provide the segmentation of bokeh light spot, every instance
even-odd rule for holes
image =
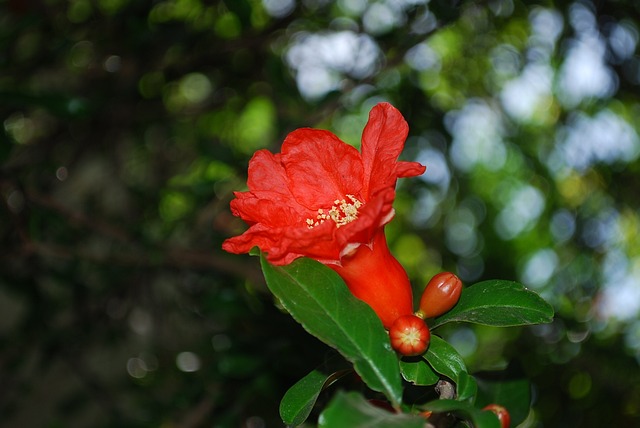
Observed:
[[[584,372],[580,372],[573,375],[570,380],[568,385],[569,393],[573,399],[578,399],[583,398],[588,395],[591,390],[592,384],[592,378],[588,373]]]
[[[176,358],[176,365],[180,371],[187,372],[193,372],[198,371],[201,367],[201,362],[199,357],[195,353],[186,351],[178,354]]]
[[[212,90],[212,85],[208,78],[204,75],[200,73],[190,73],[182,78],[180,82],[180,92],[187,101],[191,103],[199,103],[205,100],[210,94]]]

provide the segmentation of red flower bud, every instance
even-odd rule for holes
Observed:
[[[494,412],[498,418],[500,422],[502,428],[509,428],[510,424],[510,415],[506,408],[497,404],[490,404],[486,406],[481,410]]]
[[[433,277],[426,286],[420,299],[419,310],[416,315],[422,318],[430,318],[442,315],[454,307],[460,297],[462,290],[462,282],[457,276],[449,272],[441,272]]]
[[[389,332],[392,347],[400,354],[406,356],[413,356],[422,354],[427,350],[430,339],[430,332],[425,322],[420,318],[414,315],[405,315],[396,319]]]

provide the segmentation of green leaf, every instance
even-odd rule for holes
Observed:
[[[427,386],[436,384],[440,378],[438,375],[424,359],[420,357],[412,358],[405,358],[400,361],[400,368],[403,379],[416,385]]]
[[[493,412],[487,411],[483,411],[466,402],[455,400],[440,399],[428,403],[421,407],[422,409],[431,411],[435,413],[452,413],[461,418],[471,421],[474,427],[475,428],[500,428],[500,423],[497,417]]]
[[[311,372],[291,387],[285,394],[280,404],[280,415],[284,423],[290,426],[297,426],[303,423],[309,416],[318,397],[321,392],[337,380],[346,374],[351,372],[351,370],[343,370],[336,372],[327,374],[317,368]]]
[[[319,428],[333,428],[338,427],[361,428],[423,428],[425,424],[425,419],[419,416],[406,414],[401,413],[397,414],[373,405],[366,400],[363,396],[355,392],[339,392],[332,400],[326,409],[321,413],[318,424]]]
[[[512,281],[496,280],[489,280],[464,288],[459,301],[453,309],[439,317],[435,318],[432,329],[449,322],[457,321],[502,327],[546,323],[552,322],[554,313],[553,308],[537,294],[527,289],[521,284]]]
[[[388,335],[376,314],[367,304],[352,295],[340,277],[329,268],[314,260],[301,258],[286,266],[274,266],[268,263],[263,255],[260,260],[268,287],[280,301],[282,305],[307,331],[338,351],[349,361],[354,364],[354,369],[371,389],[384,393],[391,402],[397,405],[402,401],[402,387],[398,358],[392,349]]]
[[[480,408],[492,403],[498,404],[506,408],[509,412],[512,426],[517,426],[525,420],[530,412],[531,400],[531,386],[529,381],[523,377],[516,377],[508,371],[502,372],[481,373],[477,375],[478,391],[478,398],[477,403]]]
[[[457,384],[457,400],[464,401],[468,401],[474,404],[478,391],[478,385],[476,379],[472,376],[465,372],[460,372],[459,377]]]
[[[454,347],[444,340],[437,336],[432,335],[428,350],[423,357],[431,366],[436,372],[446,376],[452,380],[458,385],[461,383],[461,376],[468,375],[467,369],[463,359]]]

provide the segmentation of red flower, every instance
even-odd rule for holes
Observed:
[[[362,135],[361,153],[328,131],[305,128],[291,132],[283,142],[280,154],[273,154],[266,150],[257,151],[249,163],[248,191],[235,193],[236,199],[230,203],[233,214],[242,218],[251,227],[241,235],[226,240],[222,248],[233,253],[247,253],[255,246],[267,253],[267,260],[275,265],[285,265],[300,257],[310,257],[328,265],[341,275],[354,295],[370,304],[388,328],[397,316],[413,313],[411,288],[405,271],[388,250],[382,227],[392,219],[394,212],[392,206],[397,178],[416,176],[424,173],[425,167],[418,163],[397,161],[408,133],[408,126],[399,111],[387,103],[380,103],[372,109]]]

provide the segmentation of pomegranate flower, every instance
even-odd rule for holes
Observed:
[[[353,294],[371,306],[388,329],[398,316],[413,314],[412,291],[406,272],[389,251],[383,229],[395,214],[392,206],[395,196],[395,186],[398,178],[417,176],[426,170],[420,163],[397,161],[408,133],[408,125],[398,110],[387,103],[380,103],[372,109],[362,135],[361,152],[344,142],[328,131],[305,128],[296,130],[289,134],[283,142],[280,154],[273,154],[265,149],[255,153],[249,164],[248,177],[248,192],[235,192],[236,198],[230,203],[233,214],[243,219],[250,227],[243,234],[226,240],[222,249],[235,254],[246,253],[256,246],[266,253],[267,260],[274,265],[285,265],[300,257],[312,258],[332,268],[342,277]]]

